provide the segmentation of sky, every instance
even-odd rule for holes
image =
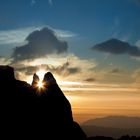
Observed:
[[[58,83],[66,96],[72,104],[73,113],[75,118],[78,122],[82,122],[88,119],[105,116],[114,115],[140,116],[140,27],[140,0],[70,0],[0,0],[0,65],[12,65],[15,69],[15,75],[17,79],[24,80],[31,84],[32,76],[35,72],[41,71],[45,72],[50,70],[54,75]]]

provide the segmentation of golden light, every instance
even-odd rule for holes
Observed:
[[[43,84],[42,81],[39,81],[37,85],[39,89],[40,88],[43,88]]]
[[[60,81],[62,80],[58,81],[58,84],[61,85],[81,85],[82,83],[81,82],[69,81]]]
[[[46,72],[44,69],[41,69],[35,73],[39,76],[39,81],[37,85],[38,88],[41,89],[45,86],[44,85],[42,81],[43,81],[44,76]]]
[[[41,69],[35,73],[39,76],[40,81],[42,81],[46,72],[44,69]]]

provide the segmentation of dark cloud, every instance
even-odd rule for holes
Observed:
[[[69,63],[70,62],[67,62],[62,65],[55,67],[57,66],[47,65],[43,65],[41,66],[45,68],[43,69],[47,69],[45,70],[50,71],[60,75],[61,75],[65,76],[63,75],[67,76],[71,74],[77,74],[75,73],[80,72],[80,68],[76,67],[71,67]]]
[[[41,65],[42,67],[48,71],[50,71],[60,75],[65,75],[66,76],[72,74],[76,74],[74,73],[80,72],[80,68],[76,67],[71,67],[69,62],[67,62],[61,65],[56,67],[57,66],[47,65]]]
[[[97,80],[94,78],[88,78],[83,81],[89,82],[93,82]]]
[[[137,4],[140,4],[140,0],[131,0]]]
[[[104,42],[97,44],[91,48],[93,49],[91,50],[96,50],[98,51],[105,52],[113,54],[127,54],[131,56],[138,57],[140,57],[140,50],[139,48],[135,46],[131,46],[129,43],[122,41],[121,41],[117,39],[111,39],[109,40],[108,40]]]
[[[29,66],[21,66],[21,67],[14,69],[18,72],[22,72],[26,74],[27,75],[32,75],[40,69],[38,68],[41,68],[47,71],[51,71],[53,73],[60,74],[58,75],[63,75],[67,76],[71,74],[74,74],[80,71],[81,70],[77,67],[70,67],[70,64],[67,62],[61,65],[62,66],[57,66],[57,67],[52,65],[42,64],[44,65]]]
[[[13,52],[12,57],[14,60],[15,61],[23,60],[27,59],[31,59],[44,56],[48,54],[52,54],[54,53],[58,54],[66,52],[68,48],[68,46],[67,42],[63,41],[60,41],[56,36],[52,30],[46,27],[40,30],[37,30],[28,35],[25,41],[29,42],[25,45],[16,47]]]
[[[122,71],[118,68],[114,68],[109,72],[112,73],[120,73]]]
[[[70,74],[72,74],[76,73],[80,71],[80,68],[75,67],[73,68],[69,68],[67,69]]]
[[[38,69],[38,67],[36,66],[27,66],[25,67],[24,65],[23,67],[15,68],[16,71],[24,72],[26,75],[31,75],[37,71]]]

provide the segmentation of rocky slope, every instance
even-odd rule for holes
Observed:
[[[43,90],[38,95],[38,91],[30,85],[23,81],[16,80],[14,76],[14,69],[9,66],[0,66],[0,104],[1,116],[0,123],[1,137],[13,139],[30,139],[28,138],[35,139],[40,139],[38,140],[44,139],[48,140],[59,139],[73,140],[76,139],[81,140],[85,140],[86,136],[78,124],[78,123],[74,122],[72,114],[71,106],[69,102],[57,84],[57,83],[50,84]],[[55,80],[52,74],[49,73],[45,76],[48,76],[48,79],[52,78]]]

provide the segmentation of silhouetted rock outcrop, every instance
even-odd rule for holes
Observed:
[[[85,140],[86,136],[85,134],[77,123],[73,121],[73,118],[70,104],[57,84],[55,79],[51,73],[47,73],[44,78],[44,82],[46,83],[45,88],[41,90],[39,94],[37,92],[33,87],[25,82],[21,81],[15,79],[14,74],[14,68],[7,66],[0,66],[0,90],[1,96],[0,100],[1,106],[0,108],[1,112],[0,128],[4,138],[17,139],[25,138],[27,139],[31,138],[32,139],[37,139],[41,140],[42,139],[51,140],[55,139],[78,140]]]
[[[0,66],[0,81],[5,82],[3,81],[8,81],[15,80],[14,73],[14,69],[12,67],[8,66]]]

